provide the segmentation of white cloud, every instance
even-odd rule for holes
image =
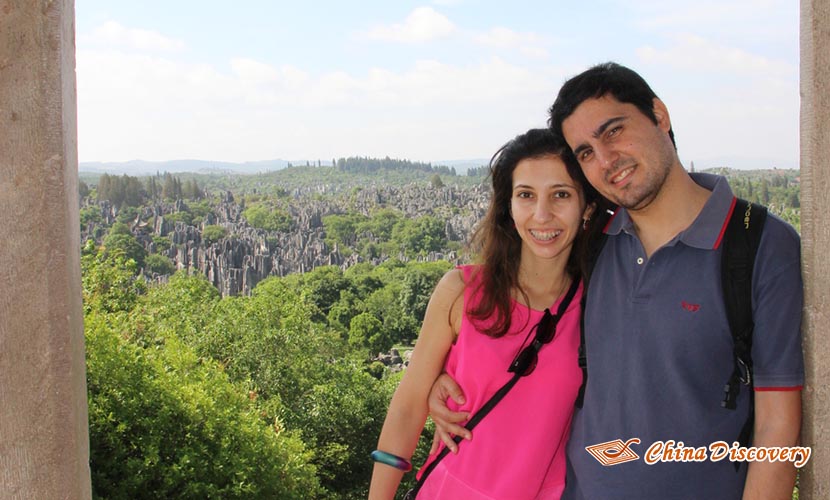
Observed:
[[[717,158],[727,157],[764,158],[769,164],[755,161],[755,168],[768,168],[774,165],[797,168],[798,148],[798,64],[763,56],[722,42],[715,42],[697,35],[682,34],[672,37],[665,47],[645,46],[637,49],[637,55],[647,70],[662,77],[662,85],[655,89],[669,106],[681,154],[685,161],[694,161],[698,167],[724,166]],[[730,160],[729,166],[738,165]]]
[[[791,39],[796,41],[798,34],[798,3],[790,0],[700,0],[684,4],[659,0],[622,0],[625,9],[636,12],[636,25],[651,30],[657,30],[668,33],[686,32],[705,33],[742,40],[750,43],[762,40],[783,43]]]
[[[108,21],[97,27],[90,35],[85,35],[78,40],[80,45],[115,47],[127,48],[142,51],[175,52],[184,50],[185,46],[183,41],[167,37],[156,32],[126,27],[114,21]]]
[[[523,33],[514,31],[504,27],[496,27],[485,33],[473,35],[473,40],[477,43],[487,46],[502,49],[508,49],[517,50],[526,56],[534,58],[544,58],[548,56],[548,51],[545,47],[549,42],[546,37],[531,32]]]
[[[440,39],[451,35],[456,29],[455,25],[446,17],[430,7],[419,7],[412,11],[402,23],[385,26],[378,26],[365,33],[369,39],[402,43],[420,43]]]
[[[400,72],[378,67],[358,75],[338,70],[315,75],[296,67],[271,65],[251,58],[231,59],[228,71],[207,64],[192,64],[157,55],[140,54],[112,48],[94,49],[81,47],[77,52],[79,116],[79,152],[81,161],[161,160],[187,158],[238,161],[280,158],[293,159],[355,155],[386,155],[426,160],[489,156],[503,141],[531,125],[544,125],[544,110],[564,75],[549,69],[542,73],[496,58],[458,66],[432,60],[418,60]],[[465,140],[447,140],[454,134],[463,134]]]
[[[798,68],[791,64],[750,53],[740,48],[717,44],[698,36],[685,34],[674,37],[675,44],[661,49],[650,46],[645,46],[637,49],[637,56],[645,63],[666,65],[687,70],[705,71],[723,73],[741,74],[746,73],[762,74],[768,77],[777,77],[791,75],[797,75]]]

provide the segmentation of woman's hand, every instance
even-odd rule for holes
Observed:
[[[466,401],[459,385],[448,375],[444,372],[434,382],[428,398],[429,413],[436,427],[430,454],[436,453],[441,441],[455,454],[458,450],[457,443],[453,440],[453,436],[460,436],[464,439],[472,440],[472,433],[461,425],[468,420],[470,416],[468,412],[452,412],[447,405],[447,401],[450,396],[458,404],[462,404]]]

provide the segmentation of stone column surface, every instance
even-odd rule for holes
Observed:
[[[801,474],[800,485],[800,500],[830,499],[830,389],[830,298],[830,270],[826,253],[830,247],[830,220],[826,209],[830,200],[830,128],[830,2],[826,0],[801,0],[801,59],[800,78],[801,100],[801,180],[802,212],[801,216],[803,272],[805,281],[804,344],[806,370],[806,384],[804,394],[804,415],[803,442],[812,448],[811,460]]]
[[[74,0],[0,0],[0,229],[0,450],[0,499],[82,499],[91,497],[79,239],[74,26]]]

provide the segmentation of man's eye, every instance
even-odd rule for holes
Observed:
[[[616,135],[620,132],[622,127],[620,126],[616,126],[618,127],[614,127],[608,132],[608,136],[611,137],[615,136]]]
[[[592,150],[585,150],[581,152],[579,156],[580,161],[583,161],[588,160],[592,153]]]

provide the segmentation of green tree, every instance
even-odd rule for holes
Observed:
[[[175,267],[173,263],[169,258],[159,254],[155,253],[148,255],[145,259],[145,266],[148,271],[161,275],[169,275],[175,273]]]
[[[414,220],[408,219],[404,219],[398,222],[394,227],[392,233],[392,238],[398,248],[405,252],[406,255],[413,256],[427,253],[431,251],[438,251],[445,247],[447,243],[444,222],[433,216],[423,216]]]
[[[232,384],[217,364],[200,358],[173,336],[168,336],[163,344],[147,350],[129,342],[119,333],[129,325],[112,325],[103,317],[92,315],[86,318],[87,375],[89,400],[90,464],[94,497],[100,498],[240,498],[318,498],[321,493],[314,466],[309,463],[311,454],[295,434],[285,430],[278,420],[269,424],[261,420],[257,407],[242,390]]]
[[[103,224],[103,219],[100,208],[96,206],[88,206],[80,209],[80,221],[81,231],[85,231],[90,225],[95,226]]]
[[[373,213],[370,219],[362,224],[357,228],[359,232],[368,231],[381,241],[386,241],[392,238],[393,229],[397,223],[403,219],[402,213],[396,210],[388,208],[384,208]]]
[[[340,291],[340,298],[336,303],[331,306],[327,315],[328,324],[342,332],[348,332],[350,323],[353,317],[363,311],[364,307],[359,297],[350,289],[346,289]]]
[[[436,174],[431,177],[430,183],[431,187],[438,189],[443,188],[444,184],[439,174]]]
[[[304,274],[302,278],[303,284],[303,289],[320,314],[311,316],[317,321],[322,322],[326,321],[325,317],[329,312],[334,304],[340,300],[341,292],[348,289],[351,285],[349,280],[343,276],[343,271],[337,266],[319,266],[309,272]]]
[[[400,295],[401,304],[419,324],[423,321],[428,302],[437,283],[445,273],[453,266],[445,261],[436,261],[438,262],[418,263],[408,266],[404,275]]]
[[[172,241],[167,237],[156,235],[151,235],[154,247],[156,252],[164,252],[170,249],[172,245]]]
[[[161,197],[166,200],[177,200],[182,198],[182,188],[180,180],[169,173],[165,173],[163,177],[161,193]]]
[[[90,241],[84,248],[82,259],[82,287],[84,308],[85,312],[98,311],[106,313],[130,311],[140,296],[146,289],[143,281],[137,278],[138,265],[134,260],[126,258],[123,252],[119,251],[104,252],[95,250]]]
[[[290,230],[292,225],[292,220],[288,212],[283,209],[265,204],[258,203],[244,210],[242,214],[251,226],[260,229],[268,231],[279,231],[286,232]]]
[[[133,206],[125,205],[119,211],[116,217],[116,220],[121,223],[127,224],[135,221],[139,214],[139,212],[137,208]]]
[[[324,216],[322,220],[328,244],[332,246],[336,243],[344,247],[346,246],[353,247],[357,240],[357,231],[361,224],[366,222],[368,218],[359,214],[352,213],[343,215],[332,215]]]
[[[119,221],[112,224],[109,231],[108,235],[133,235],[128,225],[121,221]]]
[[[351,320],[349,330],[349,342],[351,346],[367,348],[371,354],[388,351],[394,343],[392,337],[386,333],[383,327],[383,323],[372,314],[363,312],[357,315]]]
[[[792,191],[789,195],[787,203],[788,206],[792,208],[800,208],[800,201],[799,196],[797,191]]]
[[[157,182],[156,177],[148,177],[145,184],[145,189],[150,199],[154,201],[158,201],[161,197],[161,188]]]
[[[196,180],[192,178],[184,182],[182,189],[182,197],[186,199],[193,200],[198,200],[202,198],[202,192]]]
[[[103,174],[98,180],[97,195],[99,201],[107,200],[117,207],[124,205],[136,207],[141,205],[146,197],[146,193],[141,183],[137,178],[126,175],[120,177],[107,174]]]
[[[227,229],[221,226],[217,225],[208,225],[203,228],[201,235],[204,243],[209,246],[219,241],[227,236]]]
[[[768,205],[770,201],[770,193],[769,184],[767,180],[763,179],[761,183],[761,187],[759,197],[760,199],[759,202],[765,205]]]
[[[184,210],[164,215],[165,219],[172,223],[181,222],[187,225],[193,225],[194,219],[194,215],[188,211]]]
[[[144,261],[146,252],[144,248],[132,234],[125,234],[119,230],[114,233],[112,229],[109,234],[105,237],[103,244],[104,248],[106,254],[120,255],[127,259],[133,259],[139,268],[144,266]]]
[[[79,185],[78,183],[79,191],[79,196],[81,200],[82,200],[88,196],[89,196],[90,190],[89,185],[85,182],[83,180],[79,180]]]
[[[410,311],[406,310],[401,301],[401,282],[393,281],[371,294],[365,302],[366,312],[382,319],[384,332],[391,337],[393,343],[411,343],[416,338],[420,327],[420,322],[413,317]]]

